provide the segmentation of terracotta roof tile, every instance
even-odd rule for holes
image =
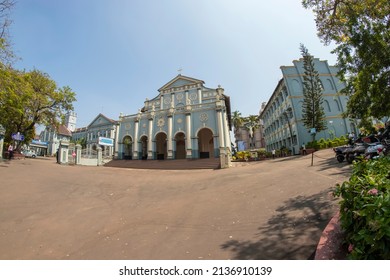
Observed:
[[[58,133],[59,135],[63,135],[71,137],[72,135],[71,131],[64,125],[62,124],[60,125],[59,125],[58,129]]]

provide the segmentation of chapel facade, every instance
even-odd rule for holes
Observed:
[[[180,74],[159,89],[157,97],[145,100],[143,108],[133,115],[120,116],[117,143],[117,159],[132,160],[163,160],[213,158],[221,158],[221,167],[226,167],[230,164],[231,148],[230,132],[231,128],[231,119],[230,98],[224,94],[224,89],[219,86],[215,89],[204,87],[204,81],[184,76]]]

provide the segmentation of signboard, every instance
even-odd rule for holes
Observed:
[[[114,139],[103,137],[99,137],[98,140],[98,144],[104,146],[113,146],[114,144]]]
[[[47,148],[48,144],[48,142],[46,142],[38,140],[32,140],[31,143],[32,145],[36,145],[40,146],[45,147]]]
[[[16,133],[13,133],[12,135],[12,139],[18,141],[24,141],[24,135],[20,134],[20,132]]]

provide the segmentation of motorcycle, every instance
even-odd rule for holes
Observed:
[[[357,139],[354,146],[351,150],[347,151],[345,157],[348,163],[350,163],[350,164],[361,156],[365,156],[367,148],[369,147],[373,147],[379,144],[381,144],[380,140],[373,135],[370,135],[370,136]],[[370,148],[370,151],[374,152],[373,148]]]
[[[335,156],[338,162],[341,163],[345,160],[346,154],[352,150],[353,148],[353,146],[349,145],[344,145],[346,146],[341,146],[333,148],[334,152],[335,152]]]
[[[355,146],[346,153],[346,159],[349,164],[350,164],[356,159],[360,156],[364,155],[365,153],[366,148],[366,144],[364,143],[357,143]]]

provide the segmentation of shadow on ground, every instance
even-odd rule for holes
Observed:
[[[320,167],[319,171],[324,171],[329,169],[333,169],[334,171],[333,170],[334,175],[341,174],[339,175],[343,174],[348,176],[351,174],[352,170],[352,165],[347,163],[346,161],[340,163],[334,158],[324,158],[315,155],[315,161],[314,166],[315,165]],[[318,163],[316,161],[319,157],[322,160]]]
[[[276,209],[276,214],[269,219],[266,224],[258,228],[258,232],[255,237],[256,240],[245,241],[231,240],[221,245],[222,249],[227,250],[231,250],[234,254],[234,259],[245,260],[261,259],[268,260],[293,260],[312,259],[318,242],[322,232],[331,218],[335,213],[337,209],[337,204],[332,194],[332,188],[310,196],[297,196],[286,201],[283,206]]]

